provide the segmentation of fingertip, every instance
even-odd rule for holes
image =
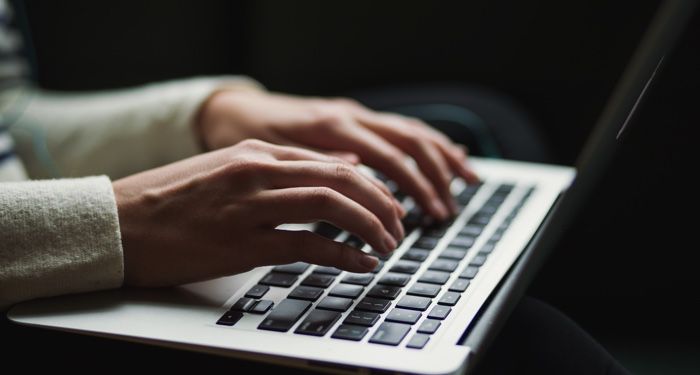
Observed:
[[[367,270],[368,271],[372,271],[377,266],[379,262],[378,258],[366,254],[362,254],[359,258],[359,264],[362,268]]]
[[[441,220],[445,220],[449,217],[449,213],[447,208],[443,202],[436,198],[430,202],[430,209],[434,214],[435,217]]]
[[[407,214],[407,212],[405,208],[403,206],[398,200],[394,199],[395,206],[398,214],[400,218],[404,218]]]
[[[384,237],[385,237],[383,241],[384,248],[386,252],[390,252],[396,249],[397,245],[397,242],[391,234],[387,232]]]

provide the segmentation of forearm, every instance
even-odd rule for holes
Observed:
[[[72,177],[107,173],[112,179],[121,177],[191,156],[201,151],[193,125],[201,104],[214,92],[223,88],[245,90],[258,89],[260,85],[243,77],[213,77],[181,80],[110,92],[82,94],[70,94],[35,92],[20,120],[12,129],[13,135],[17,142],[17,150],[31,178],[60,177]],[[45,161],[37,156],[36,147],[45,149],[52,165],[59,173],[51,173]]]
[[[108,178],[103,176],[77,179],[0,183],[0,310],[18,302],[35,298],[120,287],[123,280],[123,259],[117,211],[111,184]]]

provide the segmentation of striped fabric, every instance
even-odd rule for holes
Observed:
[[[27,177],[21,162],[13,152],[13,143],[9,133],[9,128],[17,117],[22,108],[18,108],[23,101],[21,99],[22,91],[26,86],[26,80],[28,69],[25,61],[19,54],[22,45],[20,35],[11,26],[12,12],[6,0],[0,0],[0,181],[10,181],[25,180]]]

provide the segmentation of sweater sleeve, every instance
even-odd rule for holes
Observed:
[[[114,179],[159,166],[194,155],[200,151],[192,126],[201,105],[213,92],[224,89],[237,90],[261,90],[261,86],[251,79],[241,76],[220,76],[216,77],[200,77],[160,83],[122,90],[97,93],[65,94],[38,91],[33,95],[17,124],[11,129],[18,154],[31,178],[74,177],[105,174]]]
[[[50,180],[0,183],[0,269],[0,311],[18,302],[35,298],[121,287],[123,280],[123,259],[116,205],[110,180],[105,176],[74,179]]]

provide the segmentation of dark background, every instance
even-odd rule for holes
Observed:
[[[659,2],[647,0],[624,2],[597,0],[554,1],[480,0],[454,2],[432,1],[201,1],[30,1],[25,2],[34,42],[39,84],[48,89],[81,91],[114,88],[167,79],[208,74],[248,74],[272,90],[311,95],[342,95],[365,89],[435,83],[480,85],[510,96],[533,118],[553,151],[551,163],[572,164],[605,101]],[[668,61],[645,104],[623,140],[621,150],[598,189],[535,282],[530,292],[565,311],[631,366],[649,370],[659,350],[699,353],[700,315],[697,228],[697,160],[695,151],[700,63],[696,46],[700,45],[697,15],[690,29]],[[686,356],[672,358],[686,362]]]

